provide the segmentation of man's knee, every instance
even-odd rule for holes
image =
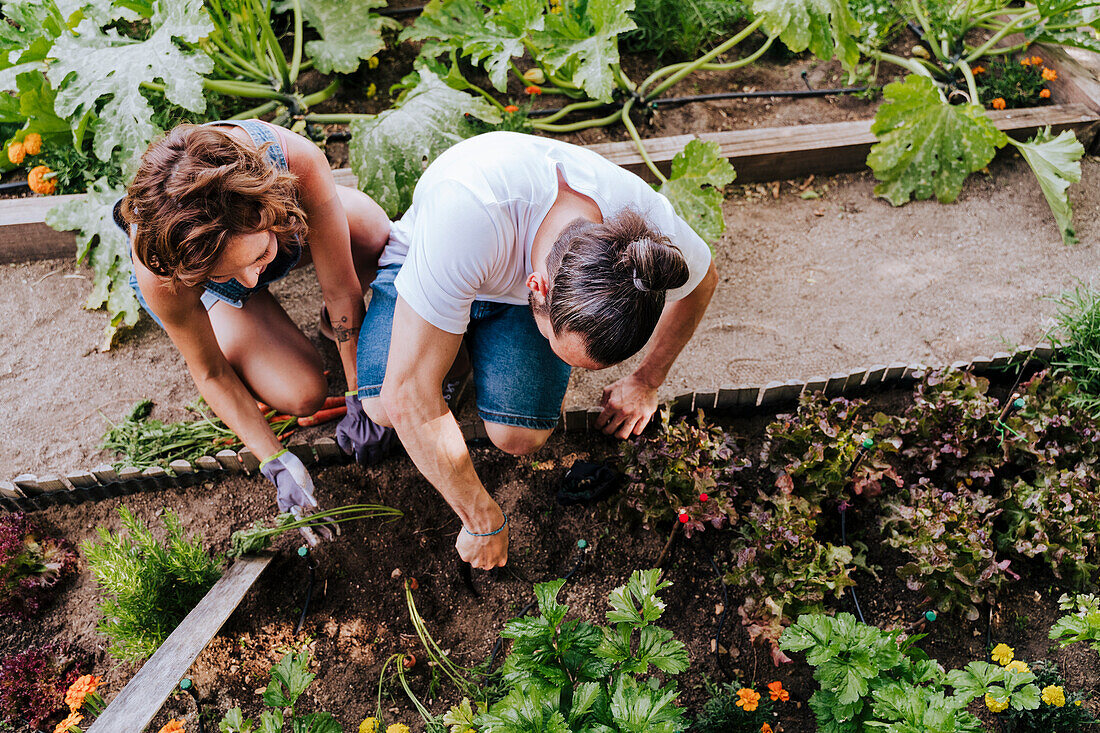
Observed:
[[[366,414],[375,423],[384,427],[393,427],[393,423],[389,418],[381,396],[362,399],[361,403]]]
[[[506,453],[516,456],[528,455],[537,451],[544,445],[553,431],[549,430],[539,430],[486,422],[485,427],[489,438],[493,444]]]

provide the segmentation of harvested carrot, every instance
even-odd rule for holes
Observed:
[[[265,403],[257,400],[256,404],[260,412],[265,414],[273,410],[271,407]]]
[[[331,409],[343,406],[346,406],[345,397],[343,396],[330,396],[325,399],[322,409]]]
[[[338,419],[346,415],[346,405],[340,405],[339,407],[321,410],[314,414],[306,417],[300,418],[298,421],[299,426],[308,427],[319,425]]]

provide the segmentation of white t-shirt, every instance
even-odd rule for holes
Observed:
[[[380,266],[404,262],[395,282],[396,289],[417,314],[443,331],[458,334],[465,333],[473,300],[523,305],[528,303],[527,276],[532,272],[531,251],[535,234],[558,195],[558,171],[570,188],[594,200],[606,220],[630,206],[682,250],[691,274],[684,286],[667,292],[666,301],[675,301],[692,292],[706,274],[711,258],[710,248],[673,209],[669,201],[636,175],[581,147],[543,137],[500,131],[468,138],[445,151],[428,167],[416,186],[411,207],[391,228],[390,239],[380,259]]]

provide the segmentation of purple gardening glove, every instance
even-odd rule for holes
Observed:
[[[277,487],[277,505],[281,512],[289,512],[299,519],[312,513],[319,506],[314,496],[314,485],[306,468],[299,458],[285,449],[261,462],[260,472]],[[318,542],[317,533],[327,540],[333,539],[333,533],[325,527],[309,528],[305,527],[299,530],[310,546],[316,546]]]
[[[346,453],[353,456],[360,465],[369,465],[376,462],[386,456],[393,445],[396,435],[394,429],[383,427],[372,421],[363,410],[361,402],[355,392],[345,393],[347,413],[338,425],[336,431],[336,441],[341,449]]]

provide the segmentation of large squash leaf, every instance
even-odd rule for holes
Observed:
[[[634,0],[590,0],[586,3],[563,0],[560,12],[545,16],[544,30],[531,32],[531,39],[539,49],[538,58],[555,72],[560,72],[580,87],[594,100],[610,101],[615,85],[613,66],[619,65],[618,35],[637,27],[628,13],[635,7]]]
[[[114,30],[101,30],[95,22],[86,19],[77,26],[75,35],[64,32],[57,40],[50,55],[56,59],[47,74],[58,92],[55,105],[58,113],[74,122],[90,111],[99,113],[92,150],[99,159],[109,161],[115,148],[121,148],[125,159],[124,172],[131,173],[151,140],[159,131],[151,120],[153,109],[140,91],[142,82],[163,80],[167,100],[194,112],[204,112],[203,76],[212,70],[213,62],[205,53],[181,49],[174,39],[195,43],[214,29],[201,0],[157,0],[151,22],[152,32],[146,41],[137,41],[121,36]]]
[[[349,163],[358,180],[360,188],[378,202],[392,219],[411,205],[413,189],[427,165],[450,146],[473,135],[474,131],[464,117],[468,114],[490,123],[499,123],[501,118],[497,109],[483,99],[452,88],[423,64],[417,67],[419,82],[405,93],[394,107],[370,118],[353,121],[350,126]]]
[[[1084,153],[1084,148],[1071,131],[1064,131],[1056,137],[1052,136],[1049,127],[1038,132],[1035,137],[1025,142],[1010,141],[1018,150],[1031,167],[1037,178],[1041,189],[1050,207],[1065,243],[1074,244],[1078,242],[1072,223],[1072,208],[1067,195],[1068,186],[1081,180],[1080,160]]]
[[[356,71],[361,61],[369,59],[382,50],[385,46],[382,36],[383,29],[400,27],[396,21],[371,12],[373,9],[387,6],[386,0],[299,0],[303,16],[307,23],[321,35],[320,39],[308,41],[305,45],[305,50],[317,70],[326,74],[334,72],[349,74]],[[277,5],[280,10],[287,10],[291,5],[290,0],[285,0]]]
[[[66,26],[61,12],[55,3],[38,0],[14,0],[3,4],[2,22],[0,22],[0,91],[15,91],[17,77],[22,73],[45,69],[45,61],[56,39]]]
[[[777,36],[792,51],[797,53],[808,49],[819,58],[829,61],[836,56],[850,73],[854,71],[859,58],[859,52],[856,40],[861,31],[859,24],[851,15],[846,0],[753,0],[752,11],[755,15],[764,17],[763,30],[771,36]]]
[[[1008,137],[996,128],[978,104],[949,105],[930,78],[911,74],[902,81],[889,84],[884,91],[885,103],[880,106],[870,129],[879,140],[871,149],[866,161],[880,181],[874,191],[897,207],[911,198],[926,199],[935,195],[940,202],[950,202],[956,199],[966,178],[990,163],[997,149],[1007,144]]]
[[[659,192],[668,198],[679,216],[685,220],[711,246],[720,238],[726,228],[722,214],[723,188],[735,179],[736,173],[729,160],[721,156],[717,142],[694,139],[689,142],[682,151],[673,158],[669,180],[659,188]]]
[[[1036,0],[1035,5],[1041,19],[1038,24],[1027,29],[1025,37],[1029,43],[1047,43],[1053,45],[1074,46],[1100,53],[1100,41],[1095,33],[1096,29],[1100,29],[1100,3],[1089,0]]]
[[[432,59],[451,51],[456,51],[485,67],[495,88],[503,92],[506,88],[511,59],[523,55],[525,51],[524,40],[529,32],[543,29],[543,3],[539,0],[507,0],[498,11],[489,13],[475,0],[432,0],[415,22],[402,33],[401,40],[426,41],[420,55]]]
[[[46,224],[59,231],[77,230],[77,262],[85,262],[93,271],[93,286],[84,307],[91,310],[106,306],[110,318],[99,350],[108,351],[118,333],[137,323],[140,307],[128,281],[132,268],[128,239],[116,225],[112,213],[113,204],[125,191],[111,188],[105,179],[101,178],[94,183],[87,195],[59,204],[46,213]]]

